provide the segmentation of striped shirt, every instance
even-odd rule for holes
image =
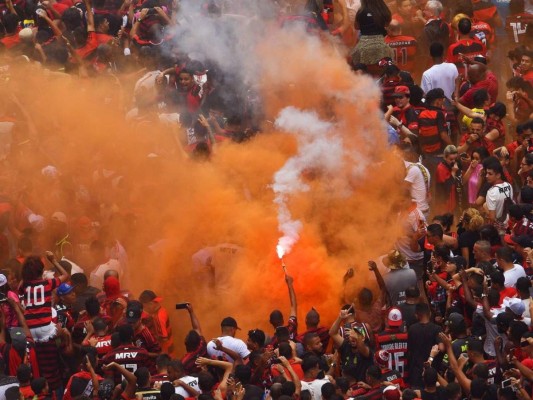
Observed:
[[[29,281],[30,282],[23,282],[21,289],[21,291],[24,297],[23,301],[25,308],[24,314],[29,328],[36,328],[48,325],[52,322],[52,291],[59,286],[61,282],[58,277],[53,279]]]

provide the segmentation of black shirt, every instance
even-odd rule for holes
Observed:
[[[372,354],[369,354],[368,358],[363,357],[357,350],[352,348],[349,341],[345,339],[339,349],[339,352],[341,356],[341,368],[344,369],[350,367],[354,367],[355,369],[354,378],[355,376],[356,381],[364,381],[367,368],[372,364]]]
[[[412,325],[417,322],[417,319],[415,314],[416,304],[412,304],[404,303],[399,305],[399,308],[401,312],[403,321],[407,329]]]
[[[360,9],[356,15],[356,20],[360,30],[362,36],[380,35],[385,36],[387,35],[387,32],[383,26],[379,26],[375,19],[370,10]]]
[[[408,362],[409,378],[411,386],[417,388],[423,387],[422,372],[423,374],[423,364],[429,357],[432,346],[437,344],[438,334],[441,330],[441,327],[431,322],[427,323],[423,323],[417,322],[410,327],[408,331]]]
[[[469,252],[468,267],[474,267],[476,265],[473,252],[473,248],[476,241],[480,240],[479,232],[475,231],[465,231],[459,235],[458,241],[458,245],[459,249],[468,248]]]

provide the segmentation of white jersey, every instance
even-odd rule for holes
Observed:
[[[178,379],[180,380],[188,385],[193,389],[200,393],[202,393],[199,386],[197,377],[188,376],[185,376]],[[175,387],[175,393],[180,395],[184,397],[185,398],[192,397],[188,394],[186,390],[181,387]]]
[[[229,336],[223,336],[218,338],[222,343],[224,347],[233,351],[240,355],[243,359],[249,355],[250,353],[245,342],[239,339]],[[232,362],[234,361],[229,355],[216,349],[215,343],[211,340],[207,345],[207,352],[210,357],[224,357],[227,361]]]

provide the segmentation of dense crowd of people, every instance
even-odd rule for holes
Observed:
[[[26,197],[0,196],[0,399],[79,399],[320,400],[459,400],[531,400],[533,396],[533,288],[533,2],[529,0],[324,0],[264,2],[259,3],[209,0],[191,4],[162,0],[1,0],[0,5],[0,77],[23,64],[39,65],[51,75],[82,80],[132,82],[133,101],[124,118],[142,130],[156,123],[179,127],[178,145],[185,157],[209,162],[217,145],[225,141],[246,142],[261,132],[265,116],[257,88],[206,55],[186,51],[180,46],[194,36],[198,17],[211,22],[215,32],[232,32],[232,25],[252,24],[259,18],[272,30],[298,26],[324,43],[345,50],[346,61],[355,74],[373,77],[382,92],[382,107],[390,148],[402,156],[405,167],[405,196],[411,200],[397,211],[403,231],[389,253],[367,263],[375,282],[359,282],[353,269],[348,269],[342,284],[362,287],[354,298],[345,298],[336,319],[325,326],[317,309],[306,310],[304,324],[300,324],[293,278],[284,272],[291,307],[288,318],[278,309],[270,313],[271,332],[249,328],[243,331],[231,315],[220,322],[220,336],[209,341],[190,302],[175,305],[189,313],[191,326],[181,347],[175,341],[169,314],[153,289],[133,294],[123,286],[132,272],[128,267],[136,250],[121,242],[107,224],[113,208],[91,208],[88,216],[74,211],[41,215]],[[69,197],[109,197],[123,186],[123,175],[97,165],[90,182],[85,182]],[[46,187],[59,188],[61,173],[54,165],[22,165],[19,169],[37,168],[42,181],[26,191],[56,210],[68,203],[66,192],[53,189],[50,196],[35,196]],[[11,99],[29,132],[15,128],[8,111],[0,109],[0,141],[10,133],[21,144],[31,137],[34,126],[16,97]],[[193,263],[212,271],[220,261],[212,254],[236,254],[242,249],[228,244],[195,253]],[[2,140],[0,148],[5,163],[19,167],[13,152]]]

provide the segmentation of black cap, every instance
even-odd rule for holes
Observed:
[[[128,302],[126,312],[126,319],[128,323],[134,323],[138,321],[141,317],[143,310],[143,304],[136,300],[133,300]]]
[[[237,324],[236,320],[232,317],[227,317],[223,319],[221,323],[221,327],[232,327],[238,329],[240,329]]]

